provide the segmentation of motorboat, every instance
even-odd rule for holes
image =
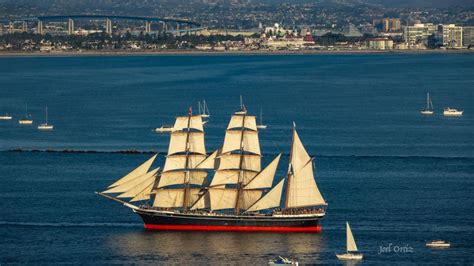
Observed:
[[[450,243],[443,240],[430,240],[432,241],[428,241],[426,244],[427,247],[440,248],[445,248],[450,247]]]
[[[0,115],[0,120],[11,120],[12,118],[12,116],[7,113],[4,115]]]
[[[463,111],[448,107],[449,108],[444,109],[443,115],[445,116],[454,117],[458,117],[463,115]]]
[[[277,258],[270,260],[268,264],[271,265],[298,265],[298,262],[281,256],[278,256]]]

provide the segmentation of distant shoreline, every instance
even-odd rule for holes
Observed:
[[[334,55],[349,54],[454,54],[465,54],[474,53],[474,50],[466,49],[461,50],[330,50],[332,51],[324,50],[284,51],[209,51],[187,50],[172,50],[150,51],[86,51],[48,52],[30,52],[8,51],[0,51],[0,57],[44,57],[95,56],[141,56],[182,55],[313,55],[336,54]]]

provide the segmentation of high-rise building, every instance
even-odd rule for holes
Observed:
[[[462,35],[463,42],[463,46],[467,47],[472,46],[474,46],[474,26],[467,26],[463,27],[463,37]]]
[[[400,19],[394,18],[384,18],[383,20],[382,18],[383,28],[384,32],[394,32],[399,31],[401,30],[401,26]]]
[[[404,32],[403,36],[405,41],[408,45],[422,44],[427,45],[428,39],[428,37],[433,35],[436,31],[437,30],[437,26],[431,23],[427,23],[423,24],[416,24],[412,26],[407,26],[404,28]]]
[[[385,32],[400,32],[401,30],[401,24],[400,19],[396,18],[383,18],[381,19],[377,19],[373,20],[373,26],[379,30]]]
[[[451,48],[461,48],[463,45],[463,29],[461,26],[457,26],[454,24],[449,24],[447,25],[443,25],[441,26],[442,30],[442,40],[443,46]]]

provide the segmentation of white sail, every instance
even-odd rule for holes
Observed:
[[[156,179],[156,175],[157,171],[156,172],[153,171],[149,173],[155,172],[153,175],[149,175],[149,177],[139,184],[117,196],[117,198],[133,198],[135,197],[148,187],[154,184]]]
[[[196,209],[205,208],[208,204],[211,210],[233,209],[237,206],[244,209],[254,204],[261,196],[262,192],[258,190],[238,190],[246,185],[261,171],[261,164],[260,147],[259,143],[255,117],[243,115],[233,115],[229,123],[226,133],[223,146],[220,152],[215,154],[215,162],[213,166],[216,171],[206,195],[210,198],[202,197],[193,205],[191,209]],[[235,185],[240,184],[241,188],[224,188],[229,184]],[[238,153],[231,154],[233,151],[242,151],[246,154]],[[205,203],[210,200],[210,204]]]
[[[198,198],[198,200],[194,203],[190,209],[190,210],[205,209],[210,208],[210,200],[209,193],[206,193],[204,194]]]
[[[202,124],[202,118],[199,114],[198,116],[181,117],[177,117],[171,137],[170,144],[163,171],[161,175],[157,186],[157,190],[153,192],[155,195],[153,206],[165,208],[187,208],[197,201],[200,189],[194,188],[189,188],[190,185],[196,185],[201,186],[207,182],[207,169],[214,169],[214,162],[217,152],[207,156],[204,141],[204,134]],[[169,186],[181,186],[178,188],[165,188]],[[185,201],[187,206],[183,206]]]
[[[245,189],[256,189],[269,188],[272,186],[274,178],[278,165],[281,155],[280,153],[270,164],[250,181],[244,188]]]
[[[277,207],[281,206],[280,205],[283,189],[283,187],[285,179],[282,179],[278,184],[247,210],[246,212],[250,212],[262,210]]]
[[[188,166],[187,164],[187,169],[191,169],[196,168],[197,165],[207,157],[204,155],[197,154],[189,155],[178,155],[174,154],[176,155],[171,155],[166,157],[165,165],[163,170],[164,172],[176,170],[182,170],[186,169],[186,161],[187,159]]]
[[[238,151],[242,148],[243,151],[259,155],[261,154],[258,136],[258,132],[254,131],[227,130],[225,135],[224,144],[222,148],[222,153],[228,153],[234,151]]]
[[[239,208],[242,209],[246,210],[247,209],[251,206],[255,204],[261,197],[263,192],[260,190],[242,190],[241,192],[241,196],[239,197],[240,201],[239,204]]]
[[[302,207],[320,205],[326,205],[325,201],[318,188],[314,178],[312,160],[306,151],[295,129],[294,128],[291,161],[291,170],[288,177],[288,184],[287,203],[286,207],[290,208],[295,207]]]
[[[210,188],[208,191],[210,195],[210,206],[211,210],[215,210],[230,209],[235,208],[237,200],[237,193],[238,193],[237,189],[227,188]]]
[[[240,129],[243,127],[250,130],[257,131],[256,120],[255,116],[232,115],[231,119],[228,125],[227,129]],[[245,116],[245,120],[244,122],[244,118]]]
[[[168,208],[181,207],[183,206],[184,194],[184,189],[161,189],[156,192],[155,199],[153,205],[155,207]]]
[[[206,171],[171,171],[167,172],[162,173],[158,184],[158,188],[166,187],[166,186],[182,184],[187,183],[197,185],[203,185],[206,180],[207,175]]]
[[[186,144],[188,140],[188,145],[189,149],[187,150],[191,153],[194,153],[206,155],[206,152],[204,142],[204,132],[184,132],[176,131],[171,133],[170,145],[169,146],[168,155],[176,154],[179,153],[183,153],[187,151]]]
[[[194,115],[196,116],[191,116],[177,117],[175,123],[172,130],[177,131],[182,130],[188,128],[188,123],[190,129],[194,129],[202,132],[203,131],[203,124],[201,115]]]
[[[152,190],[154,186],[154,182],[149,185],[149,186],[144,189],[139,193],[134,196],[130,201],[130,202],[134,202],[139,201],[148,200],[150,199]]]
[[[157,168],[153,170],[134,179],[128,181],[120,185],[111,188],[105,191],[102,192],[104,193],[123,193],[128,191],[132,189],[138,185],[150,179],[154,179],[157,172],[158,172],[159,168]]]
[[[210,185],[211,186],[213,187],[228,184],[235,184],[239,183],[239,175],[241,179],[241,182],[245,185],[257,175],[257,173],[253,171],[237,170],[221,170],[216,172],[214,176]]]
[[[291,153],[291,161],[293,172],[297,172],[301,169],[311,161],[311,158],[307,152],[297,133],[295,129],[293,131],[293,141]]]
[[[204,160],[199,163],[196,167],[198,169],[215,169],[215,161],[217,156],[219,152],[219,150],[216,150]]]
[[[311,162],[298,172],[298,174],[290,175],[289,180],[288,203],[287,207],[291,208],[294,207],[300,207],[322,205],[326,204],[315,182],[313,172],[312,164]]]
[[[218,168],[217,170],[240,169],[258,172],[261,170],[261,161],[259,155],[251,155],[231,154],[224,154],[218,157]]]
[[[115,182],[107,188],[111,188],[122,184],[138,177],[148,172],[149,169],[156,158],[157,154],[153,155],[153,156],[138,167],[122,178]]]
[[[354,252],[358,251],[351,229],[348,222],[346,222],[346,231],[347,247],[347,251],[350,252]]]
[[[156,191],[155,199],[153,205],[154,207],[167,208],[182,208],[184,204],[184,191],[183,187],[178,189],[160,189]],[[199,195],[200,189],[196,188],[188,189],[189,196],[188,207],[198,199]]]

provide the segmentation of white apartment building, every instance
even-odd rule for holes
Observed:
[[[404,34],[403,34],[405,42],[409,45],[422,44],[426,45],[428,40],[428,37],[432,35],[436,32],[437,28],[437,26],[431,23],[426,23],[422,24],[416,24],[412,26],[406,26],[404,29]]]
[[[442,42],[444,47],[455,48],[462,48],[463,46],[463,29],[461,26],[457,26],[454,24],[449,24],[447,25],[442,25]]]

